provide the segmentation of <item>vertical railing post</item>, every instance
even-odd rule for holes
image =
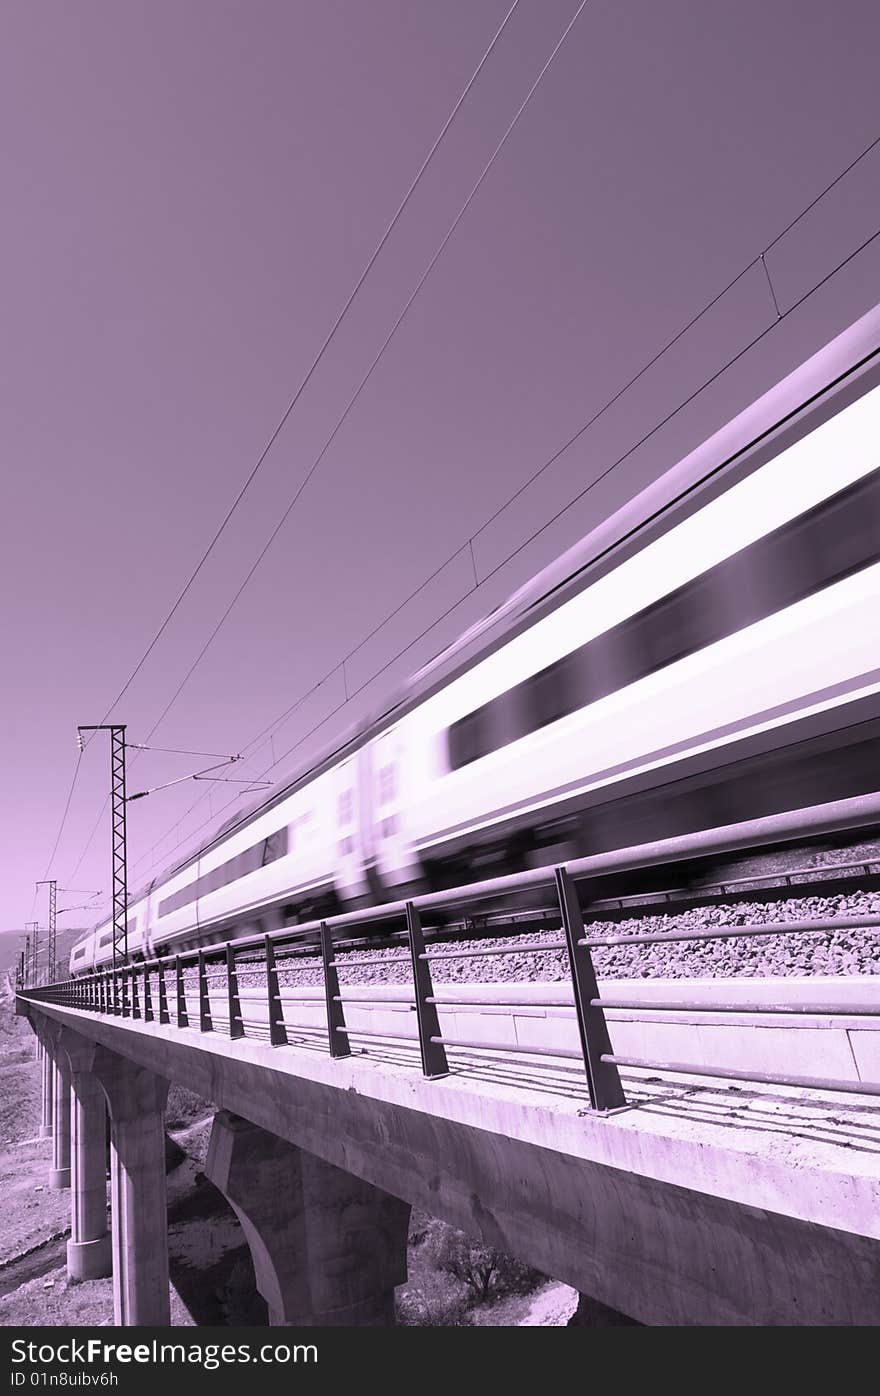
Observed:
[[[198,953],[199,1018],[200,1031],[209,1033],[212,1029],[212,1023],[205,956],[204,951],[200,949]]]
[[[411,953],[420,1050],[423,1073],[427,1078],[435,1078],[449,1073],[445,1049],[442,1042],[432,1040],[441,1036],[436,1005],[430,1001],[433,996],[432,980],[429,962],[425,957],[425,945],[419,914],[412,902],[406,902],[407,929]]]
[[[329,1048],[331,1057],[339,1058],[351,1055],[351,1046],[345,1028],[344,1006],[341,1000],[338,974],[333,955],[332,933],[326,922],[322,921],[320,925],[320,936],[325,994]]]
[[[269,1023],[269,1038],[271,1046],[287,1045],[287,1037],[281,1001],[278,976],[276,967],[274,947],[270,936],[266,935],[264,939]]]
[[[143,967],[143,1017],[145,1022],[150,1022],[154,1021],[154,1015],[152,1003],[152,996],[150,980],[150,967],[149,962],[145,960]]]
[[[136,965],[132,965],[130,972],[131,994],[131,1016],[136,1019],[140,1017],[139,997],[137,983],[137,977],[138,973]]]
[[[185,1027],[189,1025],[184,983],[180,955],[175,957],[176,984],[176,1023],[178,1027]]]
[[[166,1025],[170,1024],[170,1016],[169,1012],[165,976],[164,960],[160,957],[157,964],[158,982],[159,1020],[160,1025]]]
[[[230,1039],[237,1039],[245,1036],[238,986],[234,947],[227,943],[226,951],[227,991],[229,1034]]]
[[[130,1016],[130,1012],[128,994],[128,968],[125,962],[122,966],[120,976],[121,998],[121,1016],[124,1018]]]
[[[558,866],[555,871],[556,889],[566,941],[573,987],[575,1009],[584,1061],[591,1106],[595,1111],[606,1111],[626,1106],[626,1099],[616,1065],[603,1061],[603,1056],[612,1052],[611,1044],[604,1012],[594,1001],[598,999],[598,985],[589,948],[582,942],[584,926],[575,886],[566,868]]]

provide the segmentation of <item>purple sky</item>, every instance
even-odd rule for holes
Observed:
[[[2,329],[0,333],[0,425],[4,776],[0,930],[23,925],[52,848],[76,760],[76,723],[99,722],[217,528],[509,5],[510,0],[187,0],[107,3],[6,0],[0,46]],[[880,10],[874,2],[591,0],[275,545],[153,740],[161,745],[234,752],[244,747],[500,508],[541,464],[791,223],[880,133]],[[136,742],[148,733],[278,519],[576,7],[578,0],[523,0],[309,387],[197,583],[116,713]],[[553,473],[477,538],[474,555],[482,577],[642,433],[675,409],[723,341],[744,346],[776,319],[762,271],[737,284],[728,314],[682,345],[608,427],[579,441]],[[876,299],[876,257],[870,247],[777,329],[655,443],[642,469],[658,471]],[[880,225],[878,183],[865,163],[820,208],[800,244],[793,235],[766,259],[779,284],[813,286]],[[608,486],[523,553],[437,632],[447,638],[638,487],[638,472],[626,463]],[[108,788],[108,752],[96,742],[85,755],[51,875],[68,885]],[[464,558],[350,665],[355,687],[469,586],[470,560]],[[150,872],[148,851],[207,787],[187,784],[130,807],[130,888]],[[340,674],[275,736],[278,756],[339,700]],[[130,790],[185,774],[200,762],[151,754],[131,767]],[[109,828],[102,825],[72,885],[107,890]],[[430,651],[422,645],[325,729],[338,730]],[[209,816],[206,800],[181,835]],[[218,786],[212,811],[236,793]]]

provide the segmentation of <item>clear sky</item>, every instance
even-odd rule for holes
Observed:
[[[109,889],[107,815],[82,858],[110,781],[105,745],[86,749],[53,865],[47,867],[76,763],[76,724],[100,722],[222,520],[511,2],[507,0],[3,0],[0,43],[0,411],[3,783],[0,930],[20,927],[33,915],[34,881],[49,871],[63,886]],[[311,687],[510,498],[524,481],[880,134],[880,9],[871,2],[590,0],[283,530],[152,740],[162,746],[237,752]],[[576,7],[578,0],[522,0],[316,374],[198,580],[114,715],[141,742],[164,709],[292,497]],[[208,787],[189,783],[129,807],[130,885],[133,890],[175,850],[175,834],[150,851]],[[353,689],[472,583],[472,561],[465,554],[347,669]],[[474,545],[482,577],[556,507],[552,501],[506,512]],[[287,751],[344,696],[339,671],[247,767],[256,773]],[[199,759],[151,754],[131,764],[130,790],[198,769]],[[568,481],[588,481],[607,462],[580,444],[564,460]],[[226,784],[180,825],[182,842],[238,791]],[[389,674],[329,724],[326,736],[384,697]],[[312,740],[276,764],[274,777],[288,772]],[[473,618],[482,596],[451,618],[453,628]]]

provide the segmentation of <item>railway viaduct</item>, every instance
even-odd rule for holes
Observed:
[[[586,1322],[666,1324],[872,1324],[880,1321],[880,1136],[869,1081],[880,1061],[880,997],[864,980],[837,980],[832,1014],[827,981],[703,981],[689,986],[690,1006],[671,1026],[651,1004],[683,986],[639,981],[641,1010],[605,1011],[598,1025],[619,1051],[682,1056],[711,1063],[703,1072],[619,1068],[624,1105],[604,1111],[591,1110],[573,1006],[542,1007],[549,985],[517,985],[518,1004],[511,1004],[511,985],[480,986],[479,1004],[462,990],[438,1011],[450,1058],[443,1076],[426,1076],[417,1038],[400,1031],[415,1015],[402,990],[375,990],[348,1008],[349,1032],[368,1044],[340,1057],[327,1052],[323,991],[284,994],[284,1043],[272,1032],[232,1036],[215,988],[184,982],[176,1014],[129,1003],[127,1014],[60,1002],[52,991],[21,990],[16,1004],[38,1035],[44,1066],[44,1132],[54,1131],[52,1185],[72,1189],[68,1274],[81,1279],[113,1274],[117,1324],[169,1323],[163,1113],[169,1082],[182,1084],[217,1105],[206,1171],[240,1219],[272,1323],[302,1325],[392,1324],[394,1287],[405,1280],[409,1207],[416,1206],[578,1288]],[[791,1072],[836,1074],[845,1090],[808,1093],[777,1084]],[[106,1233],[105,1110],[111,1119],[111,1234]],[[240,989],[242,1022],[262,994],[262,986]],[[617,982],[601,990],[623,1004],[635,986]],[[710,1071],[720,1051],[737,1069]],[[485,1043],[482,1051],[451,1046],[464,1041]]]

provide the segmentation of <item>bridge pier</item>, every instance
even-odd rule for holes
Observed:
[[[271,1324],[305,1326],[391,1326],[394,1322],[394,1287],[406,1280],[406,1251],[410,1205],[310,1153],[224,1110],[215,1115],[205,1173],[226,1197],[241,1222],[252,1256],[258,1288],[268,1305]]]
[[[120,1326],[169,1326],[170,1310],[165,1172],[164,1114],[169,1082],[102,1047],[94,1050],[93,1071],[107,1099],[111,1123],[111,1204],[114,1323]],[[103,1149],[104,1135],[91,1129],[89,1149]],[[97,1166],[92,1155],[92,1176]]]
[[[95,1047],[71,1031],[62,1030],[59,1045],[68,1063],[71,1098],[70,1145],[71,1161],[71,1236],[67,1244],[67,1273],[70,1280],[89,1280],[109,1276],[112,1272],[111,1243],[107,1225],[107,1189],[105,1155],[106,1123],[106,1101],[101,1085],[91,1069]]]
[[[69,1064],[62,1050],[56,1045],[49,1060],[52,1075],[53,1115],[53,1161],[49,1176],[49,1186],[54,1189],[65,1189],[71,1187],[71,1101]]]
[[[41,1122],[39,1130],[39,1138],[48,1138],[52,1136],[54,1111],[53,1102],[53,1088],[54,1084],[52,1059],[45,1042],[40,1037],[41,1047]]]

